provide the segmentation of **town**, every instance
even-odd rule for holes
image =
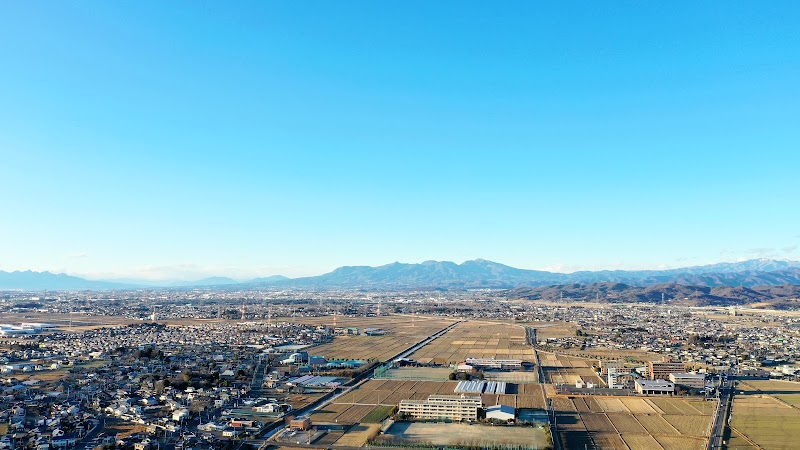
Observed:
[[[747,393],[767,393],[758,400],[794,405],[800,394],[800,315],[734,308],[641,304],[553,303],[499,298],[490,290],[455,292],[246,291],[162,289],[133,291],[38,292],[9,291],[0,295],[0,369],[2,382],[0,448],[11,449],[219,449],[299,447],[308,448],[364,447],[590,448],[722,448],[723,442],[758,439],[758,430],[748,435],[746,405],[754,400]],[[729,417],[735,425],[741,416],[744,425],[725,428]]]

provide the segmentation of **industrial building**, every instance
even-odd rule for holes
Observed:
[[[482,408],[482,401],[480,396],[467,396],[463,395],[431,395],[425,400],[403,400],[400,402],[398,412],[407,416],[412,419],[427,420],[474,421],[478,419],[478,409]]]

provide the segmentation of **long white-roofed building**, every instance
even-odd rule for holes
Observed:
[[[413,419],[427,420],[475,421],[478,417],[478,411],[482,406],[482,400],[480,396],[453,395],[431,395],[425,400],[403,400],[400,402],[398,412],[404,414]]]

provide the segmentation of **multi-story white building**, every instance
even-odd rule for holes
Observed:
[[[674,384],[697,389],[703,389],[705,386],[705,374],[681,373],[669,373],[669,380],[673,382]]]
[[[626,387],[628,382],[631,378],[632,368],[616,367],[607,367],[607,383],[609,388],[616,389],[622,389]]]
[[[429,420],[477,421],[478,409],[482,408],[482,401],[480,396],[450,395],[431,395],[425,400],[402,400],[399,405],[399,413],[404,414],[414,419]]]

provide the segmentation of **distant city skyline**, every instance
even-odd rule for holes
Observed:
[[[0,270],[43,270],[97,279],[189,280],[218,275],[241,279],[279,274],[291,277],[317,275],[342,266],[482,258],[521,268],[557,271],[672,268],[765,257],[800,261],[800,211],[797,207],[800,129],[800,5],[794,2],[738,3],[717,1],[685,4],[601,3],[366,2],[116,2],[0,3],[0,99],[0,181],[3,189],[0,225]]]

